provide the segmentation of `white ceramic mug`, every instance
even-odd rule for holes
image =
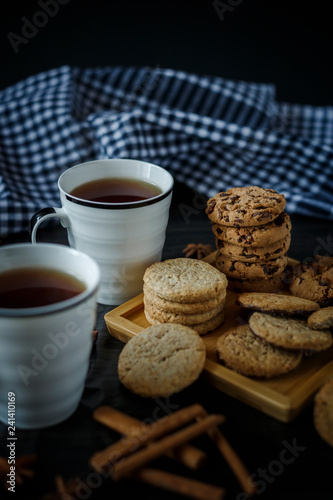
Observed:
[[[12,270],[43,268],[64,272],[80,280],[84,285],[84,290],[77,295],[62,301],[37,307],[23,308],[0,308],[0,420],[9,427],[28,429],[41,428],[56,424],[68,418],[78,407],[84,388],[92,345],[92,332],[95,326],[97,305],[97,293],[100,275],[99,268],[95,261],[88,256],[64,245],[26,243],[0,247],[0,273]]]
[[[69,245],[93,257],[100,266],[101,280],[98,297],[98,302],[102,304],[118,305],[132,298],[142,292],[144,270],[154,262],[161,260],[169,214],[173,185],[173,178],[167,170],[151,163],[129,159],[107,159],[88,162],[69,168],[59,177],[58,184],[62,208],[49,207],[40,210],[31,218],[31,238],[33,243],[37,242],[37,229],[42,222],[52,217],[59,217],[63,226],[67,229]],[[104,178],[126,178],[150,182],[161,189],[162,193],[147,200],[122,203],[105,203],[88,201],[70,195],[72,190],[83,183]]]

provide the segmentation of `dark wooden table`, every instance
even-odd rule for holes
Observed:
[[[15,496],[9,493],[9,498],[38,499],[48,492],[54,490],[54,476],[60,473],[65,479],[76,478],[80,499],[102,499],[119,498],[142,495],[144,499],[166,499],[179,497],[163,490],[130,479],[114,482],[109,479],[100,480],[88,465],[88,460],[93,453],[119,439],[120,435],[93,420],[92,415],[94,409],[100,405],[109,405],[141,420],[158,418],[194,403],[201,403],[209,413],[223,413],[226,418],[222,431],[244,462],[258,487],[259,498],[273,500],[288,499],[327,500],[332,498],[331,474],[333,451],[318,435],[313,426],[313,405],[308,406],[292,423],[283,423],[219,391],[200,378],[191,386],[170,398],[154,400],[144,399],[131,393],[120,384],[117,373],[117,361],[124,344],[108,334],[103,317],[114,306],[98,305],[98,338],[93,348],[85,390],[79,407],[73,416],[63,423],[47,429],[17,432],[17,455],[35,453],[37,457],[35,478],[25,481],[23,488],[18,486]],[[209,222],[204,212],[206,197],[176,183],[165,244],[163,258],[173,258],[183,256],[182,251],[189,242],[214,244]],[[246,497],[229,467],[212,443],[202,437],[194,442],[209,454],[208,462],[200,469],[194,472],[167,458],[160,459],[155,463],[160,468],[226,488],[226,499],[242,500]],[[293,224],[290,256],[299,259],[310,257],[316,252],[332,254],[332,225],[328,221],[291,214]],[[66,233],[59,227],[41,229],[39,241],[50,241],[67,244]],[[1,239],[2,244],[30,241],[27,232]],[[1,423],[0,428],[1,445],[0,455],[7,456],[6,442],[7,428]]]

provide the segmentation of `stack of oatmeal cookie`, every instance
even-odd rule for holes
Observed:
[[[225,304],[227,281],[226,275],[204,261],[188,258],[177,258],[155,263],[146,269],[143,279],[143,299],[145,316],[151,325],[162,323],[176,323],[188,326],[196,331],[199,335],[203,335],[217,328],[223,323],[225,315]]]
[[[285,197],[272,189],[266,189],[255,186],[233,188],[217,194],[207,202],[206,213],[212,224],[212,230],[215,236],[217,250],[215,264],[217,269],[225,273],[228,279],[228,288],[237,292],[271,292],[281,289],[284,285],[283,281],[288,260],[287,255],[291,240],[291,223],[289,215],[284,211],[286,204]]]

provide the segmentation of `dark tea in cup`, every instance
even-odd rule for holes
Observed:
[[[155,197],[162,193],[162,190],[154,184],[146,181],[126,178],[103,178],[84,183],[78,186],[70,192],[71,195],[79,198],[91,201],[103,203],[126,203],[139,201]]]
[[[20,269],[14,269],[0,273],[0,308],[26,308],[39,307],[63,301],[82,293],[85,289],[85,285],[77,278],[64,272],[52,269],[44,268],[24,268]]]

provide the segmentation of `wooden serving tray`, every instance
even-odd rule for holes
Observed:
[[[226,299],[224,324],[215,330],[203,336],[207,351],[207,357],[202,376],[218,389],[227,394],[283,422],[290,422],[313,400],[313,396],[322,384],[333,372],[333,347],[324,352],[305,357],[298,368],[289,374],[267,380],[250,378],[237,373],[223,366],[218,360],[215,347],[217,338],[228,329],[242,322],[242,308],[235,304],[236,294],[228,290]],[[144,313],[143,300],[143,293],[110,311],[105,316],[105,320],[109,333],[116,338],[126,343],[130,339],[149,325]],[[216,251],[203,260],[213,265]],[[297,262],[290,259],[291,263]]]

